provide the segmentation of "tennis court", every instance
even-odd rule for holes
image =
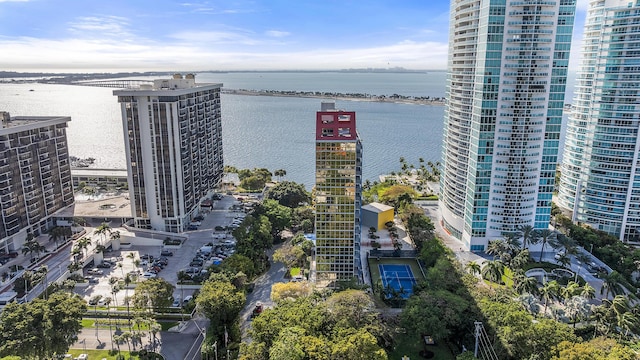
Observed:
[[[401,297],[405,299],[409,298],[412,294],[413,290],[413,286],[417,283],[410,266],[406,264],[379,264],[378,266],[383,287],[385,288],[390,287],[396,291],[401,292]]]

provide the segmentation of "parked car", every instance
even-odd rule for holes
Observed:
[[[98,268],[111,268],[112,264],[108,262],[105,261],[97,265]]]
[[[148,254],[144,254],[140,256],[140,259],[143,260],[153,260],[154,257]]]
[[[95,284],[99,283],[98,279],[95,279],[97,278],[86,276],[88,277],[84,277],[85,281],[86,281],[90,284]]]
[[[190,296],[186,296],[183,301],[183,304],[187,304],[189,302],[193,299],[193,296],[189,295]]]
[[[199,267],[203,266],[203,261],[197,260],[192,261],[189,265],[189,266],[194,267]]]
[[[99,275],[103,274],[103,271],[101,269],[97,268],[92,268],[87,271],[88,274],[95,275]]]
[[[181,307],[182,304],[180,299],[179,297],[175,299],[172,304],[171,307],[176,308]]]
[[[173,252],[169,250],[162,250],[161,252],[161,256],[173,256]]]
[[[156,278],[157,276],[158,275],[152,272],[145,272],[142,276],[145,278],[149,279],[150,278]]]
[[[202,215],[197,215],[199,216],[194,217],[194,221],[199,222],[200,222],[205,219],[204,218]]]
[[[193,225],[189,225],[187,228],[187,230],[197,230],[198,228],[197,226]]]

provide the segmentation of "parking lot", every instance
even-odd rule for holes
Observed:
[[[215,250],[224,251],[228,255],[232,254],[235,241],[231,234],[226,231],[216,231],[215,227],[227,227],[235,223],[244,216],[244,212],[240,210],[229,210],[234,204],[237,208],[240,203],[232,196],[224,196],[219,200],[215,201],[211,210],[204,214],[198,229],[184,233],[188,238],[179,249],[166,249],[172,252],[173,256],[166,255],[166,264],[156,275],[175,285],[174,298],[182,299],[193,294],[193,290],[184,289],[177,284],[179,271],[184,271],[197,266],[190,266],[193,262],[200,249],[209,244],[212,252],[210,256],[204,256],[207,251],[200,251],[203,256],[201,269],[205,269],[215,262],[221,261],[225,257],[224,253],[216,257]],[[113,277],[122,280],[126,274],[140,274],[139,281],[145,281],[142,275],[147,272],[151,264],[149,260],[143,259],[150,255],[155,259],[160,258],[164,247],[158,246],[131,246],[117,251],[105,252],[105,260],[114,260],[114,266],[98,268],[96,274],[89,274],[90,269],[84,269],[84,276],[91,278],[91,282],[85,287],[77,287],[75,291],[87,301],[97,295],[114,298],[112,305],[124,305],[125,296],[132,296],[134,292],[133,288],[128,290],[123,289],[113,294],[110,281]],[[140,266],[136,266],[136,260],[140,261]]]

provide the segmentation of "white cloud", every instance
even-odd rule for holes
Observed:
[[[252,38],[250,32],[236,31],[184,31],[170,35],[169,37],[185,42],[193,44],[203,43],[214,44],[230,44],[251,45],[255,45],[260,43],[259,39]]]
[[[290,32],[274,30],[268,30],[270,31],[266,31],[265,34],[270,37],[277,37],[277,38],[281,37],[285,37],[291,35],[291,33]]]
[[[24,37],[10,40],[0,38],[0,45],[4,54],[0,61],[0,69],[21,71],[65,71],[74,72],[97,71],[136,71],[159,70],[173,71],[184,70],[233,70],[332,69],[368,67],[389,67],[400,66],[412,69],[444,69],[447,64],[447,43],[406,41],[385,46],[341,49],[336,48],[316,49],[309,51],[264,52],[247,50],[239,51],[221,50],[209,43],[185,42],[179,40],[172,42],[159,42],[149,41],[123,42],[116,39],[91,39],[48,40]],[[207,33],[210,38],[225,41],[233,39],[235,35],[228,33]],[[182,33],[186,38],[190,34]]]
[[[107,37],[114,37],[118,38],[122,41],[131,36],[129,29],[129,21],[127,18],[115,16],[92,16],[90,17],[78,17],[75,21],[70,23],[68,30],[73,33],[74,36],[87,37],[96,37],[100,38]]]

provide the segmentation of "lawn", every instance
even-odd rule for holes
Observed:
[[[397,334],[394,338],[395,345],[393,351],[389,352],[389,360],[401,360],[405,355],[412,359],[424,359],[420,356],[419,352],[425,348],[421,339],[416,336],[405,334]],[[427,350],[434,352],[435,356],[432,359],[445,360],[454,360],[455,358],[444,343],[436,346],[429,346]]]
[[[290,269],[290,274],[292,277],[295,276],[300,275],[301,271],[301,268],[297,267],[295,267]]]
[[[109,320],[104,318],[96,319],[90,319],[84,318],[81,323],[83,328],[95,328],[95,321],[98,320],[99,322],[99,328],[105,329],[109,329]],[[128,328],[129,324],[127,319],[111,319],[111,323],[114,330],[117,328]],[[159,321],[162,331],[166,331],[174,326],[178,325],[178,321]],[[140,324],[140,330],[144,331],[148,331],[149,329],[148,325]],[[132,325],[135,330],[138,330],[138,326],[132,321]]]
[[[115,355],[109,355],[110,350],[93,350],[73,349],[69,349],[67,354],[70,354],[75,358],[81,354],[88,354],[88,358],[93,360],[94,359],[98,359],[116,360],[117,351]],[[120,353],[125,356],[125,359],[129,359],[129,351],[121,351]],[[139,358],[136,354],[130,359],[138,360]],[[157,359],[162,359],[161,355],[158,355]]]

